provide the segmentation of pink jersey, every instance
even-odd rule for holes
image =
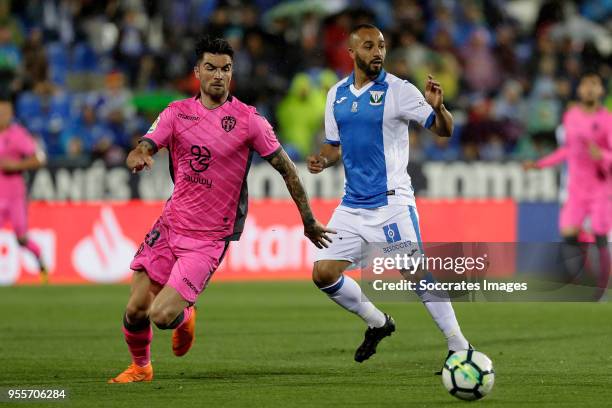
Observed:
[[[0,160],[11,160],[18,161],[35,154],[36,150],[36,145],[34,140],[25,128],[14,123],[0,132]],[[24,181],[21,172],[17,172],[7,173],[0,170],[0,198],[12,198],[25,197],[26,189]]]
[[[563,119],[563,124],[565,132],[565,142],[563,146],[537,162],[538,167],[546,167],[558,164],[563,161],[567,161],[568,167],[568,190],[570,197],[575,196],[585,197],[605,196],[610,197],[612,185],[612,116],[604,107],[593,113],[586,112],[578,106],[574,106],[565,113]],[[589,153],[589,143],[597,144],[602,153],[603,159],[598,161],[594,160]]]
[[[281,148],[271,126],[254,108],[230,96],[224,104],[214,109],[206,109],[197,97],[173,102],[159,116],[143,139],[151,142],[158,148],[169,148],[171,161],[170,170],[175,186],[171,197],[165,205],[162,215],[165,222],[177,233],[202,240],[239,240],[247,213],[247,203],[248,195],[246,178],[250,166],[253,150],[265,158],[274,154]]]

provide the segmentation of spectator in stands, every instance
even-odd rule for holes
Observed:
[[[489,33],[484,29],[479,29],[472,32],[468,42],[461,50],[461,54],[463,62],[465,80],[470,91],[476,92],[487,93],[494,91],[500,84],[499,65],[489,45]]]
[[[32,90],[35,84],[48,80],[48,63],[44,47],[42,31],[39,27],[34,27],[31,30],[22,48],[23,62],[23,71],[20,80],[19,90]]]
[[[513,144],[523,135],[524,131],[523,121],[527,114],[527,107],[523,99],[523,91],[521,83],[515,80],[508,80],[503,84],[502,91],[494,101],[492,114],[493,118],[498,124],[500,133],[507,144]]]
[[[303,160],[312,150],[317,133],[323,124],[325,105],[324,91],[314,85],[308,75],[304,73],[299,73],[294,77],[287,95],[279,104],[276,114],[278,122],[281,139],[287,151],[295,151],[299,159]]]
[[[536,22],[529,22],[499,1],[449,1],[395,0],[382,4],[360,1],[347,3],[366,6],[361,10],[350,8],[334,9],[332,15],[308,11],[266,22],[265,11],[278,4],[278,0],[226,1],[179,0],[171,2],[137,0],[121,1],[40,1],[22,2],[4,0],[0,2],[0,69],[0,83],[21,91],[16,113],[31,132],[40,136],[48,146],[51,161],[68,153],[74,158],[89,151],[88,141],[71,138],[67,146],[62,140],[74,120],[82,119],[81,102],[89,92],[99,97],[93,105],[96,125],[112,129],[112,154],[104,154],[108,161],[119,160],[141,123],[150,123],[169,101],[198,90],[193,78],[190,42],[204,31],[229,38],[236,52],[232,93],[255,107],[273,123],[283,121],[284,103],[296,95],[288,95],[291,81],[298,72],[309,73],[312,89],[318,89],[316,77],[321,69],[328,68],[341,78],[349,73],[353,64],[345,50],[348,31],[356,22],[378,22],[384,24],[389,51],[385,69],[420,86],[426,73],[433,73],[445,88],[445,100],[459,119],[457,133],[448,147],[432,143],[421,148],[429,150],[431,157],[444,158],[458,154],[455,140],[463,129],[460,154],[465,161],[486,158],[527,156],[554,143],[553,133],[564,105],[573,98],[577,79],[585,68],[599,71],[605,79],[610,77],[609,63],[598,47],[612,41],[612,35],[593,21],[604,23],[608,7],[597,1],[582,1],[575,9],[557,1],[542,1]],[[306,138],[292,141],[299,146],[320,139],[320,128],[308,131]]]
[[[441,161],[451,161],[458,160],[460,156],[459,150],[456,146],[451,144],[450,138],[446,138],[428,135],[424,135],[425,138],[428,138],[427,145],[424,149],[425,156],[428,160]]]
[[[555,60],[551,56],[541,59],[538,74],[534,81],[528,104],[527,129],[531,135],[536,144],[544,144],[553,145],[555,142],[554,131],[559,123],[562,107],[560,102],[556,97],[556,82],[554,74],[556,70]]]
[[[126,13],[121,27],[116,51],[117,59],[125,68],[127,73],[130,86],[136,86],[138,78],[141,60],[147,49],[142,24],[142,19],[139,13],[133,9],[129,9]]]
[[[4,25],[0,25],[0,85],[3,89],[14,88],[13,82],[20,68],[20,65],[22,61],[22,56],[20,51],[13,41],[10,27]]]

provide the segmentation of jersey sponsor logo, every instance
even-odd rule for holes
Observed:
[[[208,169],[210,164],[211,156],[210,150],[204,146],[192,145],[191,150],[191,154],[194,156],[189,161],[190,166],[192,170],[198,173],[203,172]]]
[[[237,122],[235,118],[232,116],[226,116],[222,118],[221,123],[222,128],[227,132],[230,132],[235,126]]]
[[[370,95],[370,105],[375,106],[383,105],[382,104],[384,92],[385,91],[369,91]]]
[[[177,117],[181,118],[182,119],[193,121],[198,121],[200,118],[197,116],[191,115],[187,115],[182,113],[178,113]]]
[[[185,174],[184,179],[186,181],[191,182],[189,183],[194,183],[202,185],[208,188],[212,188],[212,180],[205,178],[202,177]]]
[[[344,96],[334,102],[337,104],[340,104],[346,100],[347,98],[348,97]]]
[[[158,116],[154,122],[153,122],[151,126],[147,132],[147,134],[154,132],[160,120],[160,116]]]
[[[357,112],[358,110],[358,102],[356,101],[355,100],[352,104],[351,108],[351,112]]]
[[[401,241],[401,237],[397,223],[392,223],[387,225],[383,226],[383,230],[387,241],[387,243],[392,243]]]

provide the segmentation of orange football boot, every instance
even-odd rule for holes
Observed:
[[[191,306],[193,309],[190,317],[188,321],[183,323],[180,327],[174,329],[172,337],[172,349],[174,354],[179,357],[184,355],[188,352],[192,345],[194,341],[195,337],[195,332],[196,310],[194,306]]]
[[[153,369],[151,363],[150,363],[143,367],[138,366],[133,362],[126,370],[121,373],[116,377],[109,380],[108,381],[109,384],[114,383],[120,383],[143,382],[148,382],[152,381],[153,377]]]

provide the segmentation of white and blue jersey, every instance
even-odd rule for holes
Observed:
[[[408,205],[415,206],[414,193],[407,170],[409,155],[409,141],[408,130],[410,121],[414,121],[427,128],[431,127],[435,119],[433,110],[419,90],[412,84],[382,70],[377,78],[358,90],[354,86],[354,73],[340,81],[329,90],[327,97],[325,120],[326,144],[341,145],[342,157],[345,170],[345,193],[341,205],[352,208],[378,208],[389,204]]]

